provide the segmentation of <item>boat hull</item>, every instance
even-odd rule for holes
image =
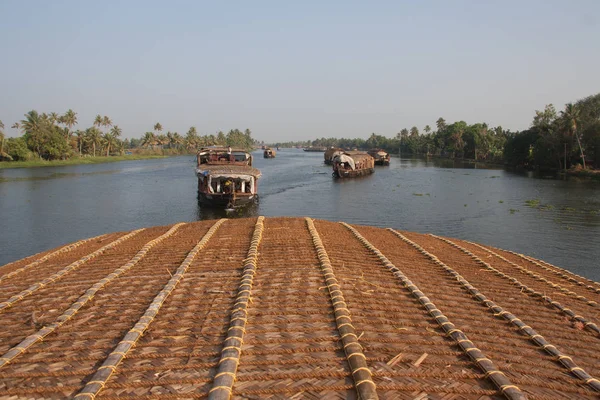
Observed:
[[[389,166],[390,164],[390,163],[389,159],[381,159],[379,160],[375,159],[374,164],[376,165],[385,166]]]
[[[338,169],[334,171],[333,175],[337,178],[344,179],[348,178],[352,178],[369,175],[374,173],[374,168],[362,168],[364,169],[352,170],[348,170]]]
[[[200,204],[210,207],[225,209],[223,208],[239,208],[256,203],[258,199],[258,195],[254,195],[250,194],[246,195],[242,195],[236,194],[235,197],[231,194],[218,194],[210,193],[210,194],[199,191],[198,194],[198,200]]]

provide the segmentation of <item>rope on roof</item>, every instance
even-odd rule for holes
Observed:
[[[242,347],[247,319],[248,311],[247,311],[251,293],[253,281],[257,268],[258,250],[262,237],[264,226],[264,217],[260,215],[257,219],[249,250],[246,258],[243,262],[243,273],[238,290],[237,297],[230,316],[230,322],[226,337],[224,341],[220,359],[218,363],[218,369],[215,376],[213,385],[209,392],[208,400],[228,400],[231,396],[242,351]]]
[[[354,228],[347,224],[342,222],[341,224],[351,231],[361,243],[378,257],[385,267],[389,269],[402,283],[421,304],[426,308],[428,312],[436,321],[448,336],[455,341],[467,356],[485,373],[485,377],[492,381],[495,386],[499,389],[504,396],[511,400],[523,400],[527,398],[518,387],[511,382],[481,350],[476,347],[472,341],[447,318],[413,282],[382,253],[366,239]]]
[[[582,380],[593,389],[600,392],[600,380],[593,377],[575,363],[570,356],[565,355],[561,352],[553,345],[548,342],[534,330],[515,316],[506,311],[500,310],[502,316],[529,336],[531,340],[543,350],[554,357],[562,366],[566,368],[576,377]],[[564,307],[557,302],[553,302],[550,298],[534,291],[508,275],[494,268],[463,247],[447,239],[430,234],[431,236],[452,246],[458,249],[472,258],[479,264],[494,272],[497,275],[509,280],[524,291],[531,293],[537,293],[543,298],[557,308],[573,318],[578,317],[578,320],[587,322],[583,317],[575,315],[570,309]],[[596,324],[590,324],[597,329]]]
[[[596,293],[600,293],[600,283],[596,282],[592,280],[576,274],[572,272],[544,261],[508,250],[503,250],[529,262],[547,271],[555,274],[571,282],[584,287]],[[591,283],[598,286],[592,286],[584,282]],[[576,276],[579,280],[576,279],[571,276]],[[501,250],[496,248],[495,248],[497,250]]]
[[[148,307],[144,314],[123,338],[110,354],[81,391],[73,399],[94,399],[97,394],[103,389],[109,379],[123,359],[147,329],[158,313],[163,303],[178,284],[197,255],[202,250],[226,219],[221,219],[216,222],[212,226],[198,243],[188,254],[178,269]]]
[[[477,262],[501,277],[507,279],[512,283],[521,289],[521,291],[542,299],[550,304],[569,317],[582,323],[585,328],[589,329],[595,333],[600,335],[600,330],[596,324],[588,321],[585,317],[576,314],[571,310],[563,306],[558,302],[553,300],[548,296],[543,293],[535,291],[522,283],[515,278],[503,273],[477,257],[476,255],[457,245],[459,250],[467,254]],[[472,242],[466,242],[480,248],[497,257],[516,268],[520,271],[530,276],[539,281],[546,283],[555,289],[559,289],[563,293],[585,303],[589,306],[598,307],[598,303],[563,287],[517,264],[512,262],[501,255]]]
[[[24,266],[2,276],[0,276],[0,282],[5,279],[7,279],[20,273],[24,271],[40,264],[56,256],[70,251],[86,243],[94,240],[98,240],[103,237],[108,235],[104,234],[98,236],[78,241],[74,243],[65,246],[36,260],[31,263]],[[2,267],[3,269],[9,267],[13,262]],[[41,252],[31,257],[35,257],[44,252]],[[19,261],[18,259],[15,263]]]
[[[551,344],[541,335],[537,333],[534,329],[527,325],[513,314],[505,310],[494,302],[490,300],[472,285],[457,272],[439,260],[436,256],[429,253],[416,243],[411,241],[400,233],[390,228],[387,229],[393,233],[401,239],[415,248],[429,258],[455,278],[463,287],[469,291],[475,299],[493,311],[495,315],[500,316],[505,319],[518,328],[522,332],[528,335],[531,340],[538,346],[552,356],[564,367],[575,376],[583,381],[596,391],[600,391],[600,381],[592,377],[581,368],[577,366],[573,360],[559,351],[555,346]]]
[[[12,348],[0,358],[0,369],[24,352],[36,343],[42,340],[61,326],[70,319],[107,284],[117,278],[137,264],[152,248],[167,238],[173,235],[181,226],[185,225],[185,223],[179,223],[171,227],[167,232],[145,244],[136,254],[131,260],[102,279],[93,285],[81,296],[60,316],[52,323],[43,327],[35,333],[27,337],[17,345]]]
[[[351,316],[339,284],[334,274],[330,260],[317,230],[314,225],[313,220],[307,217],[305,219],[317,253],[334,310],[336,323],[338,331],[341,337],[345,354],[352,372],[352,375],[359,398],[363,400],[376,400],[378,397],[375,384],[372,379],[372,373],[366,362],[366,357],[363,352],[354,328],[352,324]]]
[[[132,237],[146,229],[142,228],[131,232],[110,243],[95,251],[72,263],[60,271],[45,279],[33,285],[8,299],[0,304],[0,313],[4,310],[12,306],[19,301],[36,291],[60,279],[65,275],[75,270],[88,261],[92,260],[106,251],[118,245],[124,241]]]

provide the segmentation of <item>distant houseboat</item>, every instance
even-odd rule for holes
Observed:
[[[237,208],[256,201],[258,192],[258,180],[261,175],[260,171],[252,166],[252,156],[244,150],[218,147],[202,148],[198,153],[196,172],[198,180],[198,199],[200,203],[210,206],[228,208]]]
[[[375,165],[389,165],[390,163],[390,157],[388,153],[380,149],[372,149],[368,151],[368,154],[374,158],[374,161]]]
[[[305,148],[304,147],[304,151],[309,152],[323,152],[327,149],[324,147],[311,147],[313,146]]]
[[[266,158],[275,158],[276,152],[269,147],[266,147],[263,153],[265,159]]]
[[[367,152],[353,151],[346,151],[333,157],[333,176],[339,178],[349,178],[372,174],[374,171],[374,159]]]
[[[337,155],[343,153],[343,149],[331,147],[332,148],[327,149],[324,154],[324,163],[327,165],[332,165],[333,163],[333,158]]]

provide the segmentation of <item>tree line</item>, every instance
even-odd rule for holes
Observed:
[[[585,168],[593,161],[597,166],[600,159],[600,93],[566,105],[559,113],[552,104],[546,106],[543,111],[536,110],[529,129],[515,132],[504,129],[500,126],[492,127],[485,123],[467,124],[464,120],[448,124],[444,118],[438,118],[433,129],[427,124],[421,132],[416,126],[402,129],[392,138],[372,133],[368,139],[322,138],[311,141],[287,142],[274,143],[273,146],[288,147],[338,147],[348,149],[361,149],[380,148],[388,152],[410,155],[427,155],[506,164],[510,166],[531,169],[566,169],[578,166]]]
[[[359,149],[380,148],[392,153],[411,155],[429,155],[506,164],[510,166],[534,169],[566,169],[579,166],[585,168],[592,163],[597,166],[600,159],[600,94],[596,94],[566,105],[559,113],[551,103],[541,111],[537,110],[528,129],[515,132],[483,123],[468,124],[464,121],[449,123],[443,118],[438,118],[433,128],[427,124],[421,131],[416,126],[402,129],[392,138],[372,133],[367,139],[357,138],[321,138],[314,140],[272,143],[273,146],[286,147],[301,146],[354,148]],[[156,123],[151,131],[146,132],[139,138],[121,140],[122,131],[109,117],[97,115],[92,126],[82,130],[72,130],[78,124],[77,113],[70,109],[62,115],[54,113],[39,113],[34,110],[26,114],[24,119],[13,124],[12,128],[21,131],[23,136],[5,139],[4,124],[0,120],[0,160],[26,160],[39,157],[46,160],[65,159],[77,156],[118,155],[132,148],[162,154],[192,153],[203,146],[220,145],[250,149],[258,144],[249,129],[242,131],[233,129],[226,133],[221,131],[216,134],[201,135],[193,125],[184,135],[169,131],[164,134],[162,124]]]
[[[0,160],[15,161],[23,161],[35,159],[52,160],[63,160],[75,157],[123,155],[126,151],[136,149],[155,154],[173,154],[194,153],[202,146],[219,145],[250,149],[256,144],[248,128],[243,132],[237,129],[230,130],[227,134],[219,132],[215,135],[200,135],[195,127],[191,126],[185,136],[169,131],[164,134],[161,123],[155,123],[152,131],[148,131],[138,139],[121,139],[122,129],[107,116],[97,115],[92,125],[88,128],[80,130],[73,129],[78,123],[77,113],[70,109],[62,115],[55,113],[39,113],[33,110],[24,115],[24,119],[15,123],[10,127],[23,134],[17,137],[6,138],[4,133],[5,125],[0,120]]]

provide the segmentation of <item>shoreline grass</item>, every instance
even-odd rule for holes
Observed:
[[[49,167],[64,166],[90,164],[112,163],[113,162],[149,159],[157,159],[170,157],[175,155],[155,155],[157,154],[147,155],[135,154],[133,155],[113,156],[79,157],[66,160],[55,160],[51,161],[43,160],[15,161],[4,161],[0,162],[0,169],[19,168],[26,168]]]

